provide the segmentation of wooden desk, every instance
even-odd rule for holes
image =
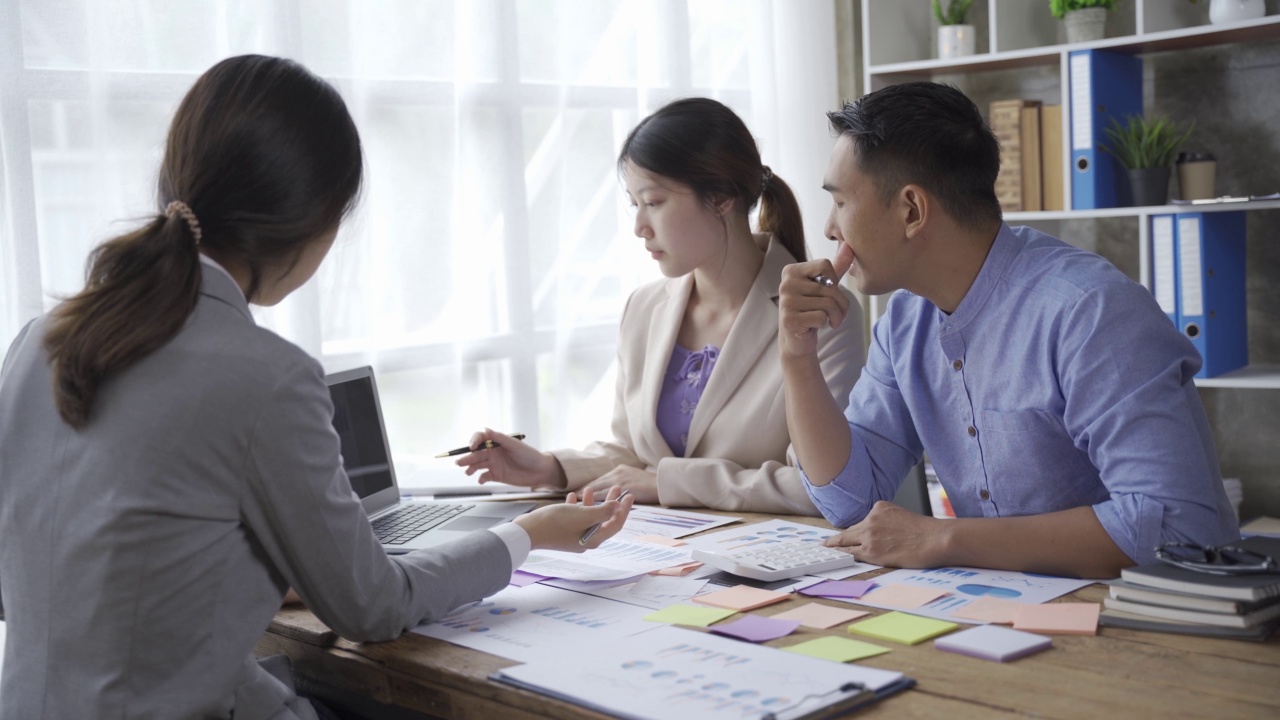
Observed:
[[[917,687],[864,710],[858,717],[929,718],[995,718],[1022,715],[1103,720],[1133,717],[1280,718],[1280,633],[1263,643],[1101,628],[1097,637],[1055,636],[1053,649],[1005,665],[936,650],[930,641],[913,647],[881,642],[892,651],[859,664],[904,672],[917,680]],[[602,715],[571,704],[488,680],[490,673],[518,663],[412,633],[388,643],[360,644],[340,639],[305,609],[282,609],[257,647],[258,655],[288,654],[297,672],[312,681],[433,716],[468,720],[552,718],[600,720]],[[783,647],[824,634],[844,635],[843,625],[828,631],[801,630],[768,644]],[[1100,603],[1106,592],[1102,585],[1091,585],[1062,599]],[[792,599],[754,612],[769,616],[817,598]],[[766,517],[746,515],[744,522],[755,522]],[[795,520],[816,524],[821,522],[807,518]]]

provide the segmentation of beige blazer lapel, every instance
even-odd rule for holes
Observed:
[[[645,344],[641,393],[642,406],[649,417],[656,418],[659,399],[665,375],[683,319],[693,284],[693,274],[689,274],[668,284],[665,302],[653,311]],[[667,457],[675,455],[658,429],[656,421],[642,424],[641,434],[656,452],[659,457]]]
[[[757,277],[735,320],[692,418],[685,455],[690,457],[710,425],[742,383],[748,373],[777,336],[779,314],[777,304],[782,267],[795,261],[780,243],[769,238],[765,258]]]

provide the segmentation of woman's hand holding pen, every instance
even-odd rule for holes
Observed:
[[[567,482],[558,461],[549,453],[542,452],[514,437],[487,428],[472,436],[469,446],[476,450],[460,457],[455,463],[465,469],[468,476],[480,472],[479,483],[499,482],[526,487],[542,487],[563,488]]]
[[[513,521],[526,530],[530,537],[532,548],[579,552],[598,547],[621,529],[635,500],[631,495],[621,499],[622,489],[614,486],[608,492],[602,504],[595,504],[595,492],[590,489],[584,489],[581,506],[575,493],[569,493],[565,503],[545,506],[517,518]],[[579,541],[592,527],[598,525],[585,544]]]
[[[839,327],[849,309],[848,297],[841,290],[839,282],[852,265],[852,254],[843,243],[835,259],[835,266],[827,258],[788,265],[783,270],[779,293],[779,334],[780,350],[783,357],[800,357],[816,355],[817,350],[817,330],[827,327]]]

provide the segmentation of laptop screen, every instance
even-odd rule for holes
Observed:
[[[331,380],[329,387],[335,410],[333,424],[340,439],[343,464],[353,489],[360,498],[364,499],[395,486],[377,397],[371,374],[358,373],[356,377],[335,382]]]

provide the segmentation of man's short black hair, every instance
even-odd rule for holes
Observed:
[[[871,178],[886,204],[906,184],[917,184],[936,197],[945,211],[961,224],[972,228],[1003,217],[994,187],[999,168],[999,144],[976,105],[954,86],[931,82],[913,82],[893,85],[871,93],[827,115],[834,133],[849,136],[855,146],[858,169]]]

